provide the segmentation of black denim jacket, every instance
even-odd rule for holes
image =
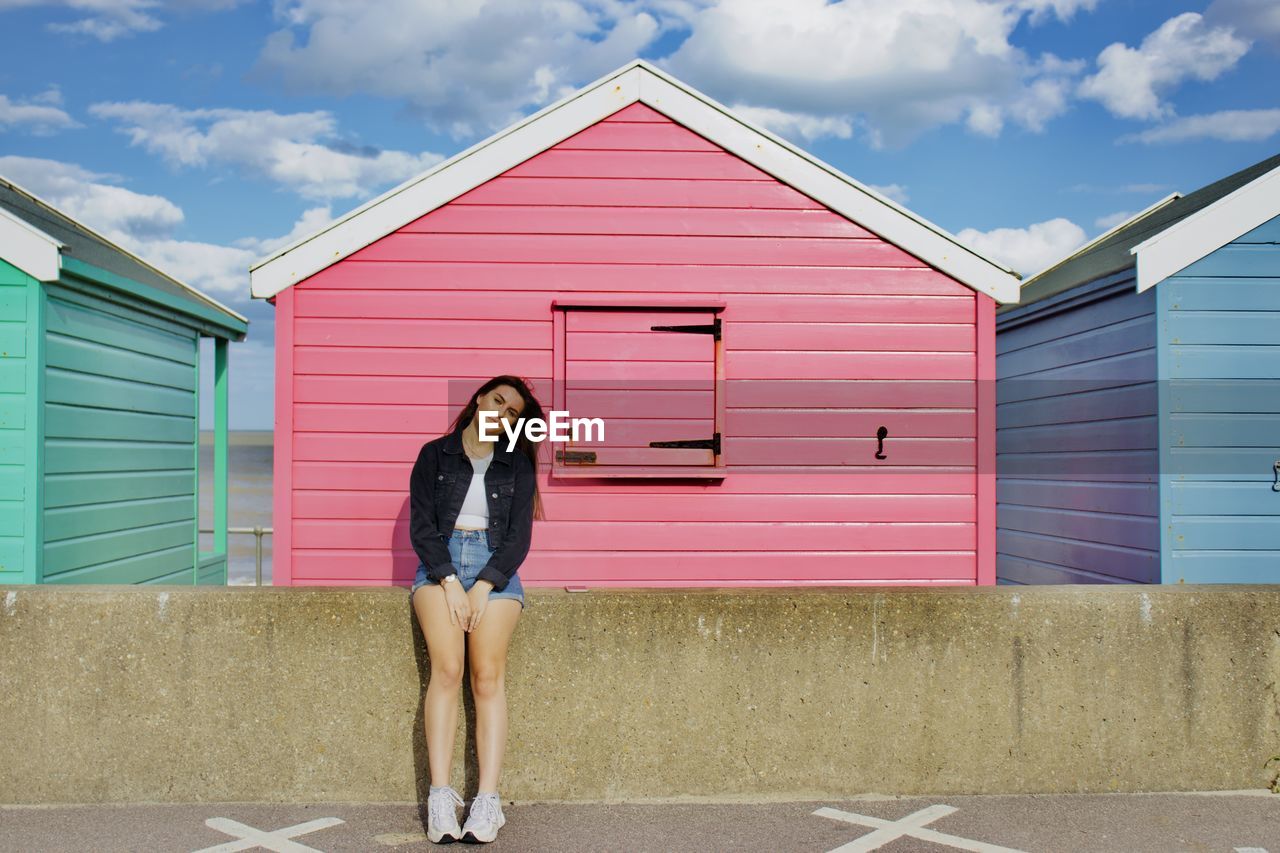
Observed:
[[[427,442],[421,449],[410,476],[410,536],[413,547],[431,578],[439,582],[456,571],[448,550],[448,542],[475,471],[463,448],[461,426],[450,433]],[[507,438],[504,431],[494,446],[493,458],[484,476],[485,490],[489,513],[488,540],[494,552],[477,577],[492,582],[494,591],[502,591],[526,557],[530,545],[536,472],[528,457],[518,450],[507,451]]]

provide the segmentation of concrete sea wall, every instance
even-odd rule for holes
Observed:
[[[1265,787],[1278,770],[1266,760],[1280,753],[1280,588],[1269,586],[1075,586],[1040,587],[715,590],[606,590],[576,593],[532,588],[512,642],[507,677],[509,735],[500,790],[508,800],[808,799],[872,792],[905,794],[1212,790]],[[0,587],[0,803],[226,801],[410,801],[426,796],[422,700],[430,668],[405,588],[200,588],[169,586]],[[452,782],[468,797],[476,786],[472,696],[464,686]]]

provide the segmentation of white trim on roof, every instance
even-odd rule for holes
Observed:
[[[197,298],[248,324],[247,318],[212,297],[164,272],[132,252],[119,246],[113,241],[23,187],[0,175],[0,180],[19,192],[29,197],[31,200],[73,223],[86,232],[96,237],[113,250],[129,257],[175,285],[189,292]],[[7,214],[16,221],[54,243],[60,248],[64,245],[47,236],[29,224],[4,210],[0,209],[0,214]],[[33,276],[43,281],[55,281],[58,277],[57,273],[51,278],[42,278],[33,274]]]
[[[1135,246],[1130,251],[1136,258],[1138,292],[1144,291],[1280,214],[1280,167],[1277,167]]]
[[[60,273],[60,251],[63,244],[4,209],[0,209],[0,245],[3,249],[2,259],[38,281],[56,281]]]
[[[1078,248],[1070,254],[1026,279],[1021,284],[1021,288],[1027,288],[1043,276],[1091,250],[1119,231],[1126,228],[1175,200],[1182,197],[1180,193],[1173,192],[1107,230]]]
[[[1006,303],[1018,301],[1018,276],[1013,271],[961,244],[954,236],[771,133],[746,121],[721,105],[642,60],[634,60],[610,74],[394,188],[304,238],[251,266],[251,296],[269,298],[634,102],[640,102],[669,117],[979,292]]]

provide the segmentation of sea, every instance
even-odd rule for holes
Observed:
[[[272,523],[273,434],[269,431],[237,431],[228,433],[228,527],[233,528],[252,528],[258,525],[270,531]],[[257,581],[254,534],[229,533],[228,585],[254,585]],[[200,482],[201,530],[211,530],[213,526],[213,432],[201,431]],[[272,535],[263,535],[262,585],[271,585]],[[201,533],[201,551],[212,550],[212,533]]]

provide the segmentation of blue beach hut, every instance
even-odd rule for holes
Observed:
[[[93,583],[226,584],[227,356],[228,342],[245,338],[246,318],[155,268],[11,182],[0,177],[0,584]],[[203,337],[214,339],[214,550],[199,551],[199,341]]]
[[[1280,158],[1279,154],[1185,196],[1170,195],[1023,284],[1021,303],[1001,309],[997,316],[997,583],[1280,583]]]

